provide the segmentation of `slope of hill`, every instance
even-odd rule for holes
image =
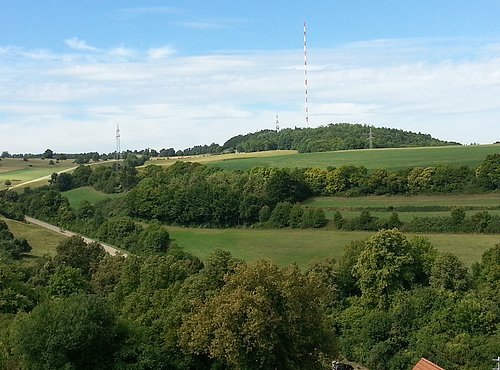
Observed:
[[[500,145],[474,145],[472,146],[449,146],[389,149],[370,149],[308,153],[300,153],[286,152],[282,155],[278,155],[279,151],[271,152],[273,156],[264,156],[267,152],[220,155],[203,158],[203,162],[229,170],[247,170],[254,167],[277,167],[302,168],[306,167],[317,168],[339,167],[345,165],[364,166],[370,169],[376,169],[397,170],[412,167],[424,167],[445,165],[477,167],[487,155],[500,153]],[[158,161],[154,161],[153,164],[163,164]],[[193,158],[187,158],[191,161],[198,161]]]
[[[317,152],[369,148],[369,134],[371,128],[373,137],[373,148],[380,148],[419,147],[428,146],[459,145],[459,143],[443,141],[432,137],[428,134],[416,133],[397,129],[373,127],[367,125],[343,123],[338,123],[316,128],[288,128],[280,131],[264,130],[258,132],[235,136],[224,143],[223,150],[234,150],[248,152],[271,150],[297,150],[301,152]]]

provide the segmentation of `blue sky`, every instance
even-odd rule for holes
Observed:
[[[120,124],[123,148],[184,148],[199,144],[222,143],[234,135],[274,127],[275,117],[279,113],[281,127],[304,126],[303,21],[308,24],[308,67],[310,127],[335,122],[351,122],[425,132],[440,138],[467,143],[489,143],[500,140],[500,30],[498,23],[500,0],[347,1],[177,1],[17,0],[1,2],[0,8],[0,149],[12,152],[43,152],[48,146],[56,151],[113,151],[115,125]]]

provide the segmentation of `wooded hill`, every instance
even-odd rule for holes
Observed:
[[[258,132],[235,136],[224,143],[222,150],[234,150],[246,152],[273,150],[297,150],[301,152],[315,152],[369,148],[369,133],[371,127],[373,138],[373,147],[378,148],[420,147],[429,146],[460,145],[459,143],[440,140],[432,137],[428,134],[416,133],[398,129],[373,127],[367,125],[344,123],[337,123],[315,128],[287,128],[280,131],[270,130],[263,130]]]

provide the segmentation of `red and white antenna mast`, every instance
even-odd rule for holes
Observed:
[[[307,37],[306,30],[306,22],[304,22],[304,66],[305,96],[305,121],[306,127],[309,126],[309,120],[308,101],[308,88],[307,67],[307,48],[306,35]]]

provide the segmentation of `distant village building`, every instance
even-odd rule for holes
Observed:
[[[441,367],[424,358],[421,358],[419,362],[414,366],[412,370],[446,370]]]

